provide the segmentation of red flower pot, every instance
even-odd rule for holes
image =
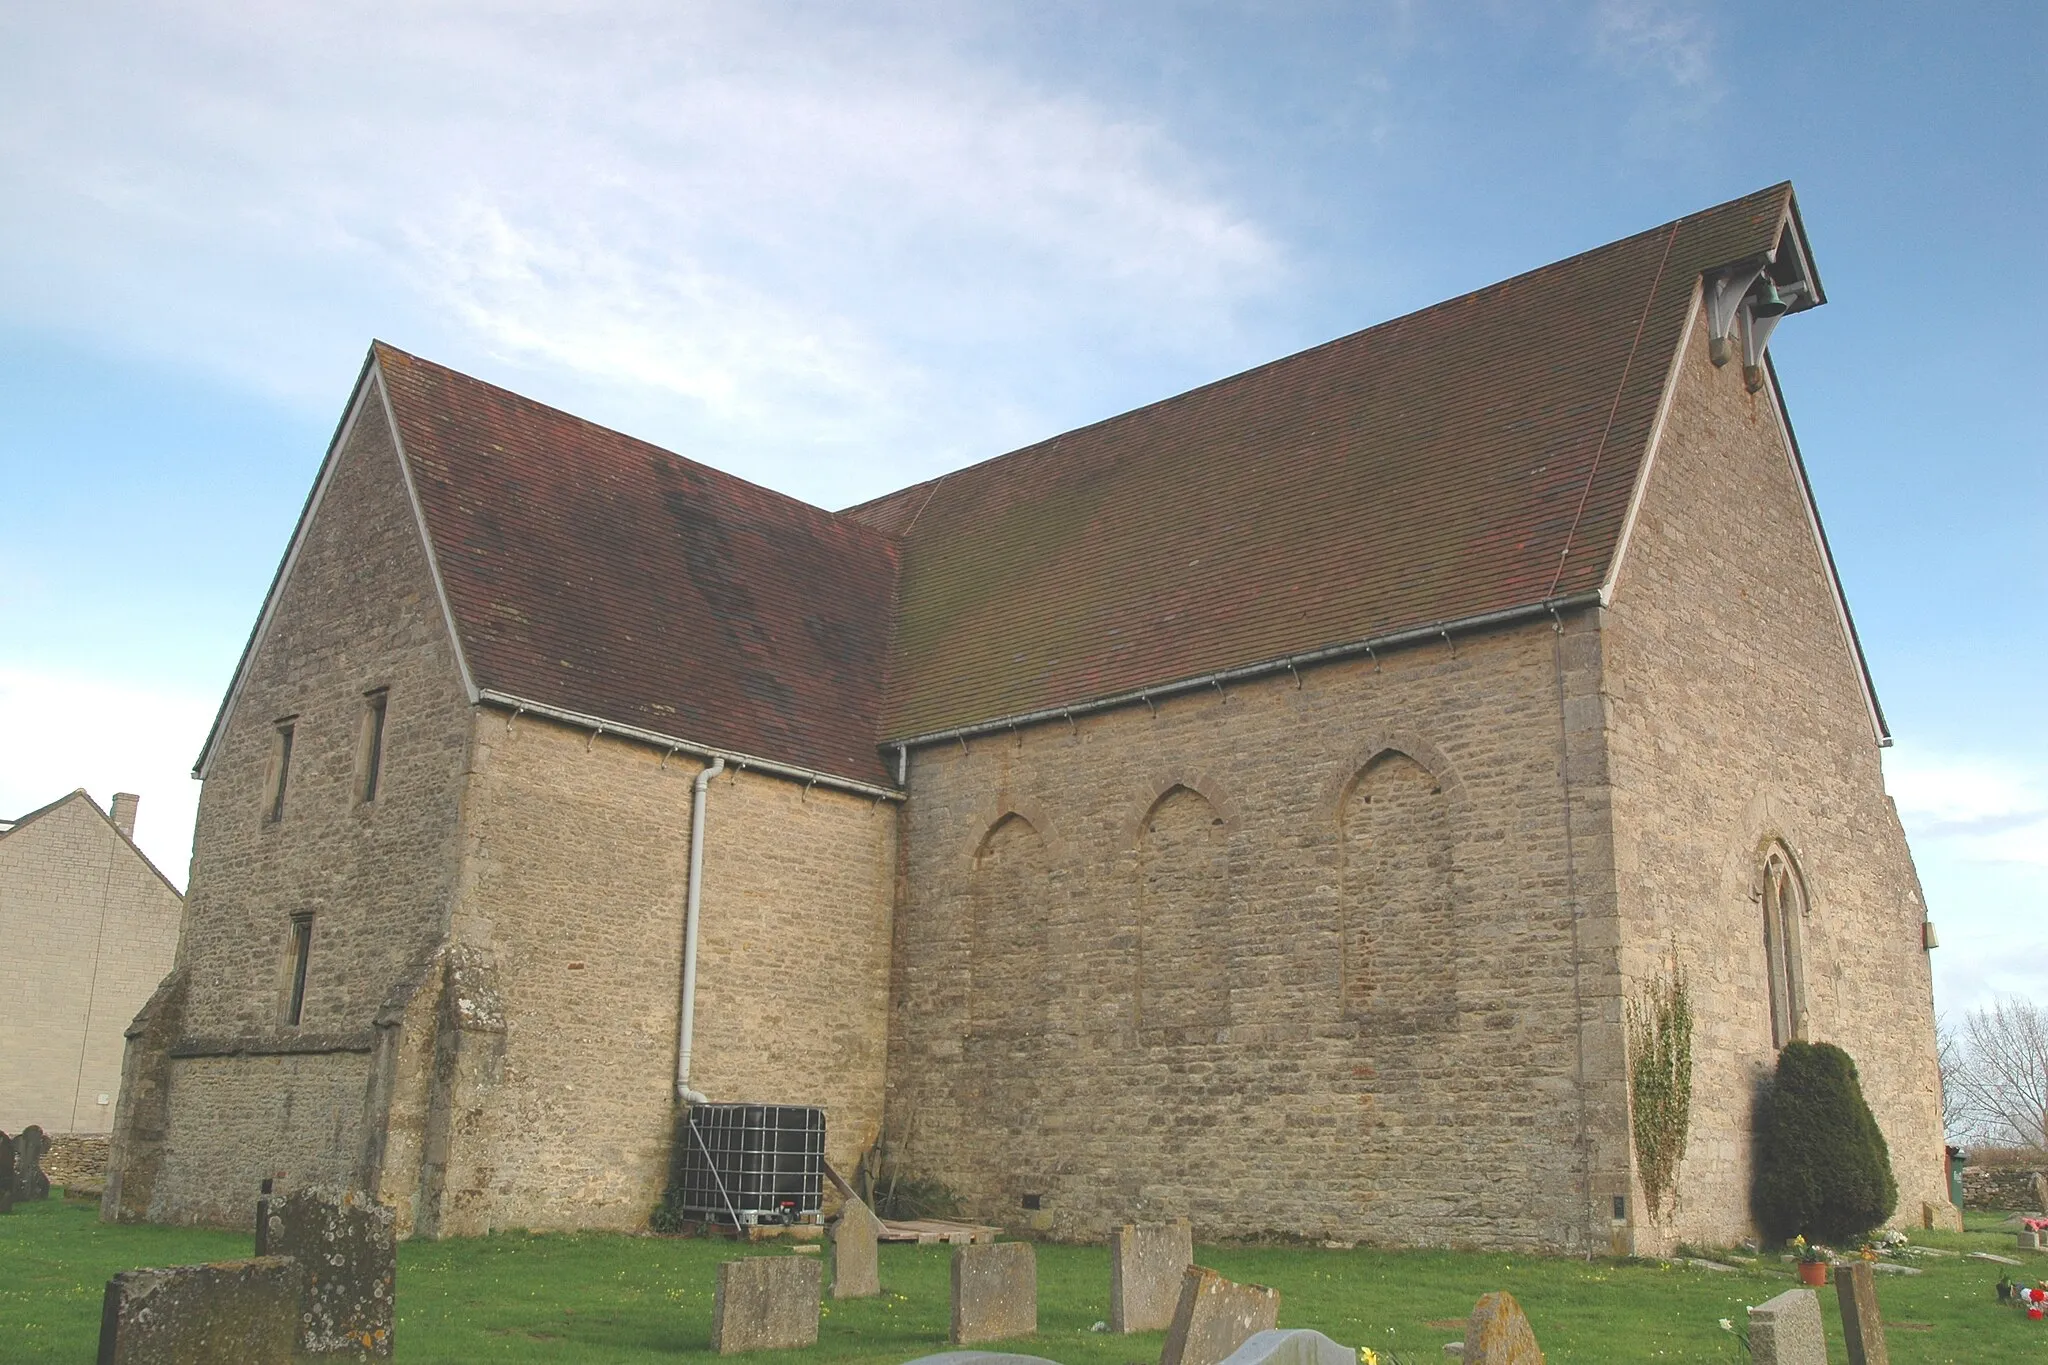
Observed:
[[[1824,1286],[1828,1280],[1828,1264],[1824,1262],[1799,1262],[1797,1268],[1799,1277],[1802,1283],[1815,1287]]]

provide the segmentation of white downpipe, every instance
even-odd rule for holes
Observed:
[[[695,777],[693,785],[686,899],[686,919],[676,1078],[676,1094],[681,1101],[695,1105],[707,1103],[707,1097],[689,1087],[691,1065],[698,951],[703,850],[708,784],[726,767],[724,757],[717,757]]]

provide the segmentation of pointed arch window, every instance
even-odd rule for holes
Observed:
[[[1802,957],[1803,920],[1807,910],[1806,892],[1790,853],[1781,846],[1774,846],[1765,857],[1762,902],[1773,1046],[1779,1048],[1805,1035],[1805,996]]]

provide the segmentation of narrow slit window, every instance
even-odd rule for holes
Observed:
[[[291,762],[296,720],[288,719],[277,722],[272,751],[272,770],[266,821],[273,824],[280,822],[283,816]]]
[[[286,1024],[297,1027],[302,1021],[313,930],[313,918],[311,914],[293,915],[290,924],[290,953],[289,960],[290,980]]]
[[[1804,982],[1801,956],[1802,920],[1806,908],[1803,890],[1788,855],[1780,848],[1766,859],[1763,892],[1764,935],[1773,1045],[1777,1048],[1804,1036]]]
[[[358,782],[357,799],[359,804],[366,804],[376,800],[381,774],[383,745],[388,704],[388,689],[379,689],[366,694],[360,726],[357,761]]]

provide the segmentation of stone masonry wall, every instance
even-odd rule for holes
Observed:
[[[1837,1043],[1850,1053],[1891,1150],[1904,1223],[1918,1227],[1922,1201],[1946,1208],[1929,962],[1921,944],[1922,901],[1916,874],[1880,772],[1879,749],[1799,485],[1768,394],[1747,395],[1737,364],[1717,371],[1708,360],[1703,326],[1693,333],[1605,626],[1616,854],[1631,984],[1680,962],[1691,977],[1696,1008],[1694,1121],[1676,1218],[1665,1231],[1638,1223],[1638,1245],[1647,1252],[1663,1240],[1729,1244],[1754,1231],[1748,1215],[1754,1094],[1775,1062],[1760,889],[1764,851],[1775,842],[1791,852],[1808,905],[1799,927],[1808,1039]]]
[[[488,957],[504,1019],[502,1051],[451,1134],[438,1233],[474,1233],[498,1227],[640,1227],[662,1196],[677,1105],[673,1100],[692,781],[700,762],[526,716],[479,710],[456,941]],[[714,1100],[817,1104],[827,1108],[828,1156],[848,1168],[880,1129],[885,1044],[895,817],[889,804],[732,769],[708,789],[693,1086]]]
[[[182,962],[191,979],[180,1037],[172,1046],[166,1139],[147,1214],[154,1220],[241,1222],[258,1179],[281,1174],[281,1189],[343,1173],[365,1148],[362,1113],[376,1013],[421,954],[443,938],[459,857],[457,831],[469,731],[468,704],[388,427],[373,394],[339,454],[212,763],[201,793]],[[360,728],[368,692],[389,689],[380,778],[374,801],[357,801]],[[287,1025],[291,916],[312,913],[313,932],[302,1022]],[[282,820],[267,818],[277,719],[297,717]]]
[[[82,792],[0,838],[0,1001],[8,1002],[0,1011],[0,1131],[17,1132],[33,1123],[49,1133],[111,1132],[118,1096],[125,1028],[174,963],[183,909],[179,895]]]
[[[1507,629],[1160,702],[913,752],[904,820],[904,900],[898,913],[889,1082],[890,1154],[904,1172],[945,1182],[976,1217],[1090,1238],[1111,1222],[1189,1216],[1202,1237],[1275,1232],[1392,1243],[1606,1247],[1608,1187],[1627,1188],[1615,1077],[1591,1069],[1615,1066],[1613,932],[1597,707],[1598,640],[1583,617]],[[1568,854],[1560,745],[1568,732],[1575,807]]]

